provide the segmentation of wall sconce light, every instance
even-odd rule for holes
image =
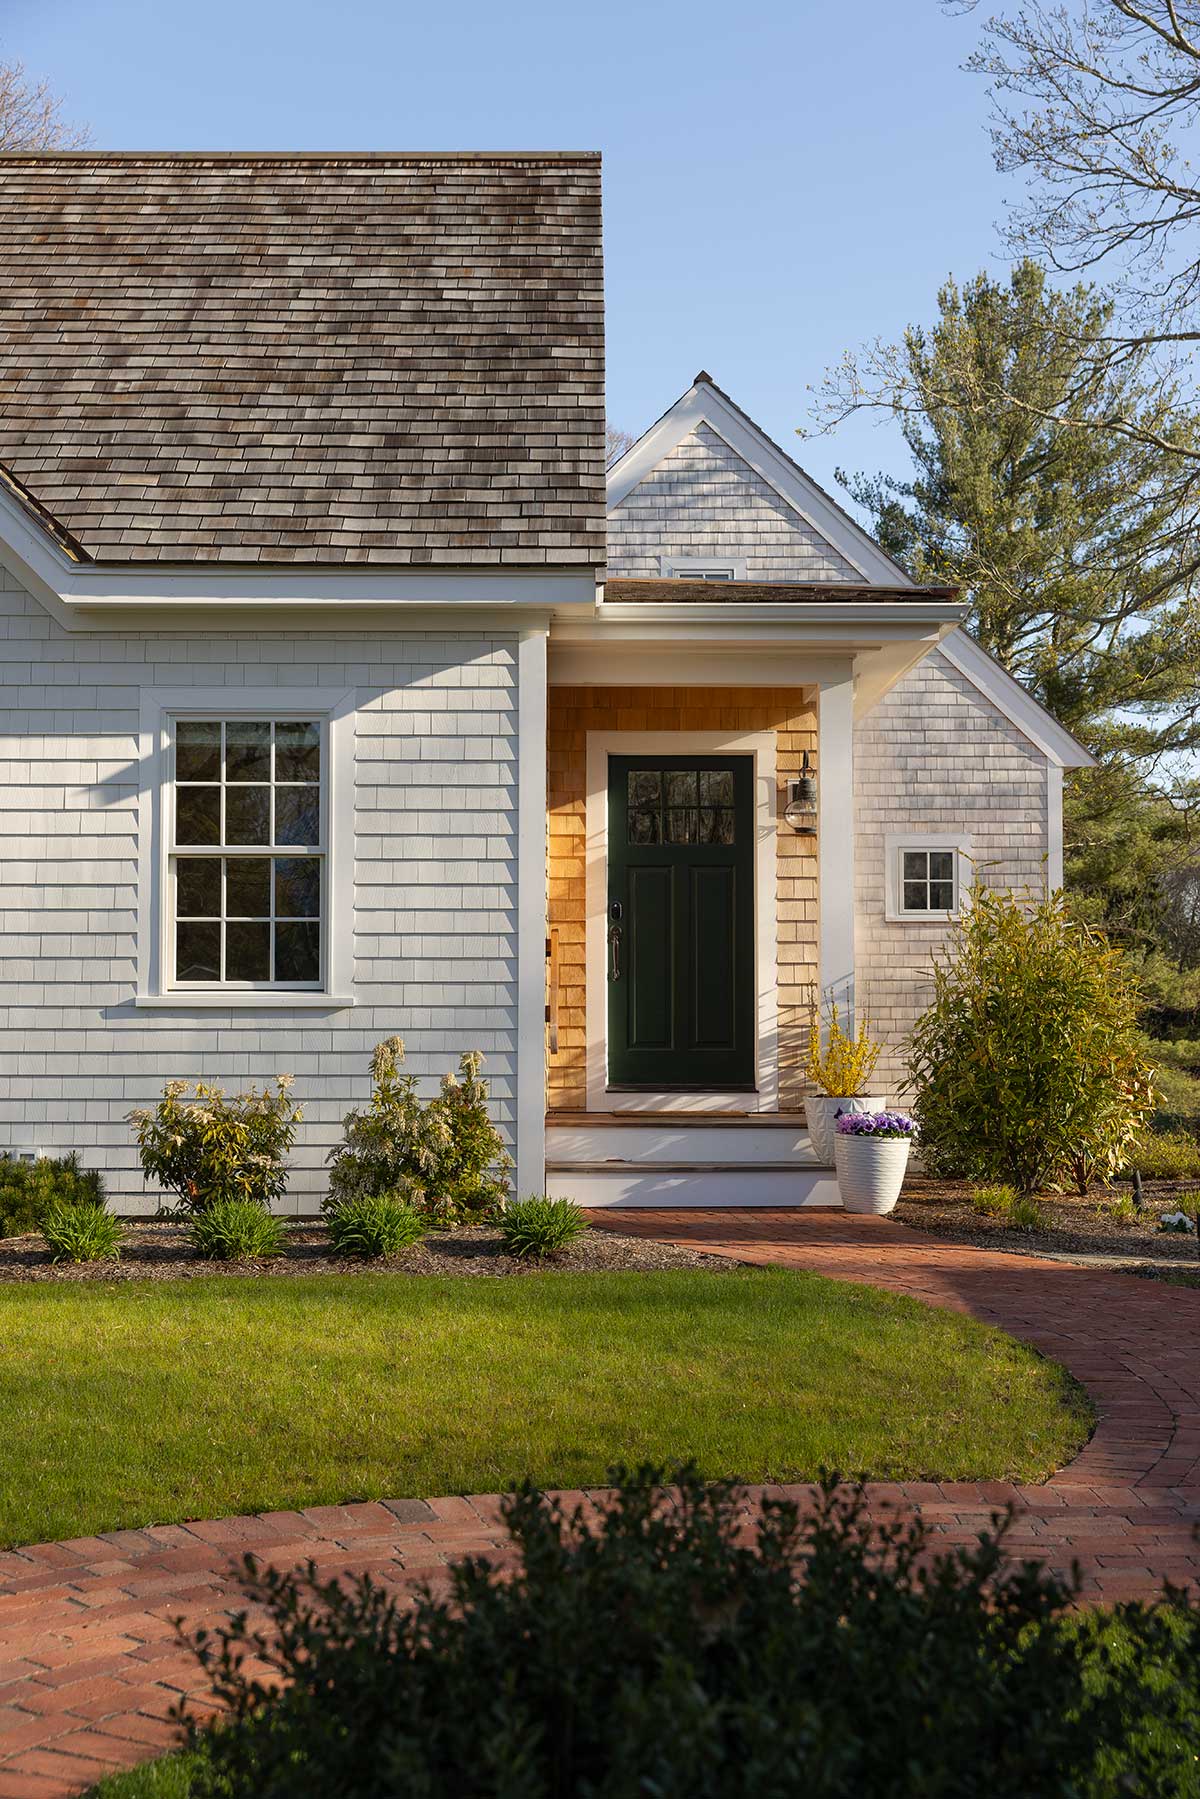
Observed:
[[[815,835],[817,828],[817,778],[810,772],[809,753],[804,751],[801,776],[788,780],[788,799],[784,814],[785,821],[798,835]]]

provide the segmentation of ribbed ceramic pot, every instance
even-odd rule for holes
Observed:
[[[878,1215],[887,1214],[893,1210],[900,1195],[911,1148],[911,1140],[907,1138],[876,1138],[837,1133],[835,1137],[835,1166],[843,1206],[848,1212]]]
[[[836,1118],[843,1113],[881,1112],[887,1109],[886,1100],[881,1097],[814,1095],[805,1099],[805,1111],[811,1143],[820,1165],[826,1167],[835,1166],[834,1144],[836,1133]]]

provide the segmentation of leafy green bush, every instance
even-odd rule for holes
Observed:
[[[568,1246],[589,1229],[588,1221],[579,1207],[573,1201],[535,1195],[507,1204],[500,1217],[500,1228],[506,1249],[516,1257],[546,1257]]]
[[[77,1154],[73,1153],[63,1158],[41,1158],[31,1163],[0,1155],[0,1237],[29,1233],[38,1229],[49,1206],[60,1203],[102,1208],[105,1202],[104,1184],[99,1172],[80,1170]]]
[[[194,1215],[188,1234],[191,1246],[206,1258],[235,1261],[273,1257],[282,1252],[287,1226],[285,1220],[267,1211],[255,1200],[222,1198]]]
[[[361,1194],[334,1206],[327,1214],[328,1230],[333,1247],[339,1255],[365,1259],[392,1256],[420,1241],[429,1228],[427,1219],[416,1206],[393,1194]]]
[[[990,1184],[975,1188],[970,1196],[970,1204],[975,1211],[986,1216],[996,1216],[1006,1214],[1017,1198],[1015,1188],[1002,1184]]]
[[[1003,1531],[942,1555],[922,1525],[870,1526],[855,1494],[826,1486],[810,1518],[785,1501],[767,1499],[749,1531],[735,1496],[684,1474],[669,1500],[649,1470],[623,1477],[595,1525],[527,1488],[503,1502],[517,1567],[505,1573],[474,1557],[453,1569],[449,1594],[408,1601],[368,1576],[330,1581],[243,1565],[252,1610],[191,1639],[218,1701],[229,1708],[218,1725],[191,1733],[200,1761],[193,1799],[232,1794],[288,1799],[301,1792],[355,1799],[513,1799],[607,1798],[726,1799],[757,1793],[804,1794],[806,1799],[1115,1799],[1116,1794],[1194,1795],[1200,1612],[1182,1595],[1176,1608],[1122,1605],[1100,1622],[1069,1615],[1074,1587],[1004,1557]]]
[[[1091,1181],[1116,1174],[1154,1105],[1152,1071],[1143,1057],[1137,1028],[1138,992],[1121,954],[1096,931],[1072,918],[1061,895],[1027,906],[1016,897],[977,886],[954,929],[946,958],[934,966],[935,997],[910,1037],[908,1071],[926,1166],[933,1172],[1012,1184],[1022,1194],[1069,1182],[1083,1193]]]
[[[1188,1133],[1147,1131],[1130,1146],[1124,1159],[1126,1171],[1139,1171],[1144,1178],[1176,1179],[1200,1177],[1200,1141]]]
[[[52,1262],[83,1263],[117,1259],[125,1232],[120,1222],[103,1208],[89,1201],[56,1200],[45,1209],[40,1227],[42,1236],[50,1249]]]
[[[175,1195],[183,1212],[199,1213],[225,1200],[243,1200],[267,1208],[287,1191],[287,1161],[303,1111],[288,1098],[293,1076],[278,1076],[274,1088],[254,1089],[230,1096],[214,1085],[198,1080],[189,1098],[190,1083],[180,1080],[168,1082],[155,1109],[131,1112],[144,1179],[156,1182]]]
[[[478,1078],[482,1058],[476,1053],[462,1055],[458,1075],[444,1075],[439,1094],[423,1106],[414,1075],[401,1072],[405,1051],[402,1039],[393,1036],[377,1045],[371,1056],[372,1094],[365,1110],[353,1109],[344,1119],[343,1144],[330,1152],[329,1193],[323,1207],[329,1211],[352,1197],[390,1194],[422,1209],[435,1223],[473,1222],[491,1215],[507,1193],[507,1177],[512,1165],[487,1109],[488,1087]]]

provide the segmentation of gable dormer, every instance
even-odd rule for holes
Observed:
[[[610,470],[608,480],[608,567],[610,576],[647,579],[676,577],[759,582],[910,585],[908,575],[702,371],[689,389]]]

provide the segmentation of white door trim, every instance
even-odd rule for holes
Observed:
[[[586,733],[586,977],[587,1007],[587,1109],[591,1111],[778,1111],[777,880],[777,828],[776,733],[636,731]],[[757,994],[756,1092],[655,1092],[619,1093],[607,1089],[607,809],[609,756],[650,752],[673,755],[734,753],[753,756],[755,792],[755,961]]]

